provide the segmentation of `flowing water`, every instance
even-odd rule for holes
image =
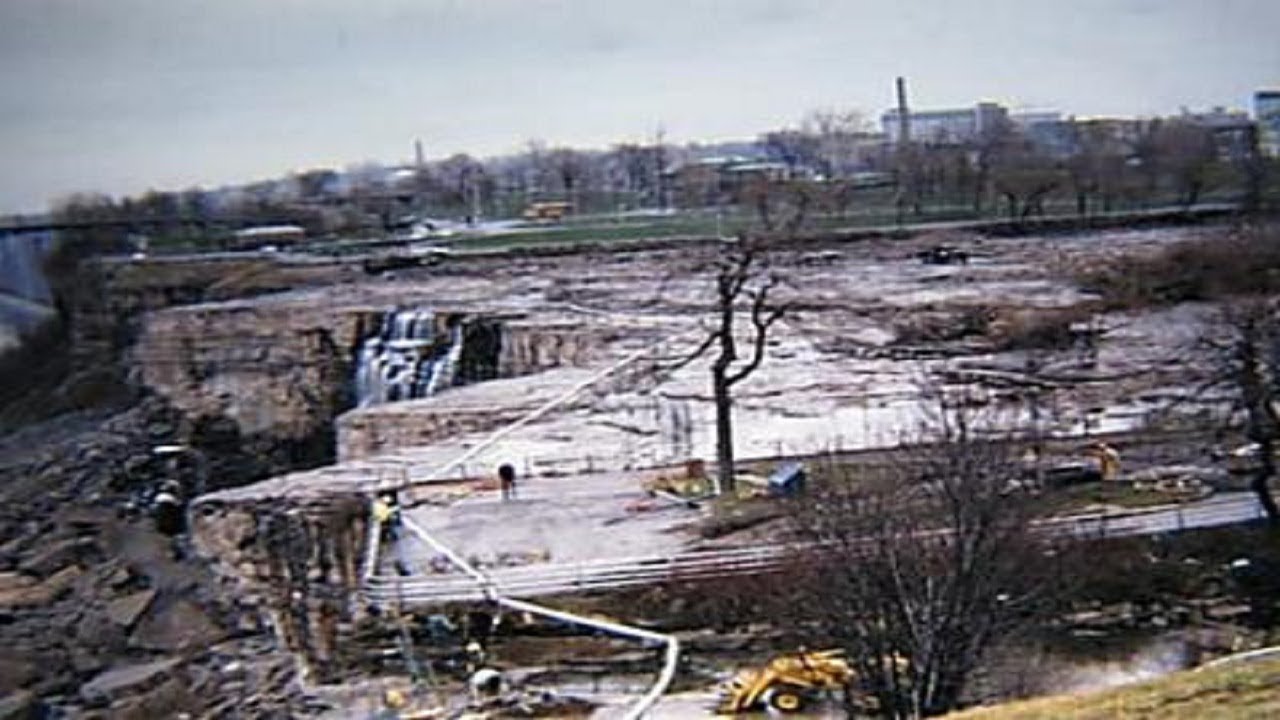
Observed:
[[[53,315],[51,294],[40,265],[53,245],[53,234],[48,232],[27,232],[11,234],[0,234],[0,349],[17,343],[21,334],[32,330]]]
[[[359,349],[355,382],[358,407],[364,407],[389,402],[428,397],[454,384],[463,346],[463,325],[458,319],[439,315],[429,310],[417,308],[387,312],[379,332],[365,340]]]

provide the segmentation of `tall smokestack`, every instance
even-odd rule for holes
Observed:
[[[910,141],[910,120],[907,99],[906,81],[904,77],[899,76],[896,80],[897,100],[898,105],[899,137],[899,145],[906,146]]]
[[[420,170],[424,168],[425,164],[425,160],[422,142],[420,139],[416,139],[414,144],[415,150],[415,156],[416,168]]]

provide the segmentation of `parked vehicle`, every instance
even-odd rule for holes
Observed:
[[[951,246],[939,245],[918,252],[917,257],[925,264],[934,265],[969,264],[969,254],[964,250]]]

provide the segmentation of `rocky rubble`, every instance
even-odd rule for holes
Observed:
[[[250,717],[298,717],[306,714],[306,702],[298,690],[292,658],[269,643],[257,614],[226,597],[204,567],[189,557],[183,545],[157,533],[143,507],[168,471],[152,454],[153,446],[191,441],[193,425],[161,403],[149,402],[111,417],[62,417],[0,440],[0,643],[8,650],[0,661],[0,717],[63,716],[111,718],[198,717],[224,717],[239,711]],[[213,457],[219,467],[229,467],[227,457]]]

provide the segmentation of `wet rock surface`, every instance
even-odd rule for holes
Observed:
[[[801,251],[779,249],[771,268],[787,277],[791,310],[771,335],[767,362],[735,390],[735,446],[742,460],[856,450],[896,444],[922,420],[918,393],[924,382],[971,387],[975,402],[1014,410],[1034,394],[1053,395],[1053,408],[1041,416],[1048,434],[1075,437],[1188,420],[1221,405],[1220,398],[1194,394],[1191,377],[1204,349],[1199,339],[1212,324],[1215,308],[1193,303],[1163,309],[1107,313],[1072,280],[1079,268],[1104,265],[1121,253],[1149,253],[1191,235],[1189,230],[1169,229],[996,239],[965,235],[955,241],[970,257],[968,265],[922,265],[915,254],[933,243],[930,238],[878,239]],[[363,490],[382,480],[471,479],[488,477],[499,464],[511,461],[524,475],[545,477],[651,468],[715,455],[708,358],[668,370],[697,345],[708,306],[706,267],[715,260],[714,248],[692,246],[686,250],[608,255],[490,259],[377,282],[295,293],[258,302],[255,312],[282,318],[322,305],[336,314],[408,306],[447,307],[504,318],[508,326],[525,328],[525,375],[459,387],[416,401],[386,403],[345,412],[336,418],[338,466],[291,474],[226,497]],[[449,463],[501,426],[647,346],[651,354],[459,465]],[[170,312],[220,313],[220,306]]]
[[[311,642],[342,621],[331,609],[343,599],[323,575],[351,574],[350,525],[331,533],[324,520],[286,521],[262,511],[284,494],[305,500],[362,490],[370,483],[429,475],[491,430],[632,351],[695,327],[706,309],[708,246],[633,253],[492,258],[353,283],[333,268],[257,282],[252,267],[233,278],[206,271],[187,290],[167,274],[128,277],[146,268],[114,267],[114,281],[134,288],[113,307],[128,307],[135,373],[158,395],[122,412],[65,415],[0,439],[0,642],[13,651],[0,665],[0,717],[56,707],[84,717],[306,717],[334,704],[303,693],[287,643],[266,640],[265,607],[301,609],[282,623],[288,640],[325,661],[338,649]],[[924,368],[948,381],[978,386],[987,402],[999,403],[1033,387],[1071,389],[1061,432],[1120,430],[1146,422],[1183,380],[1190,346],[1211,309],[1191,305],[1155,312],[1110,314],[1097,347],[1075,345],[1071,314],[1091,302],[1065,276],[1073,265],[1160,247],[1183,234],[1172,229],[1000,240],[961,238],[967,265],[923,265],[915,255],[937,239],[880,240],[781,254],[778,265],[793,275],[795,310],[774,340],[769,359],[736,398],[744,458],[877,446],[913,420],[914,378]],[[582,402],[545,418],[455,473],[460,482],[486,478],[499,461],[515,461],[522,480],[585,473],[613,473],[712,454],[706,367],[665,374],[655,362],[623,375]],[[286,475],[281,472],[323,464],[335,456],[333,416],[351,406],[350,383],[359,342],[388,308],[410,306],[448,308],[501,318],[508,332],[501,350],[502,379],[418,401],[350,413],[341,420],[350,463]],[[157,534],[145,510],[158,485],[174,473],[152,450],[170,444],[197,446],[205,456],[204,490],[211,490],[218,556],[278,595],[250,598],[191,556],[191,548]],[[523,507],[554,503],[574,485],[530,485],[523,505],[471,507],[477,520],[520,517]],[[253,551],[340,536],[316,555],[282,553],[280,566],[267,568]],[[1028,342],[1046,342],[1040,385],[1027,382]],[[327,288],[236,301],[238,282],[252,293],[338,281]],[[596,550],[566,533],[562,555]],[[77,349],[87,359],[110,333],[97,333]],[[118,324],[103,307],[98,329]],[[1063,312],[1041,328],[1040,311]],[[645,525],[621,510],[623,524]]]

